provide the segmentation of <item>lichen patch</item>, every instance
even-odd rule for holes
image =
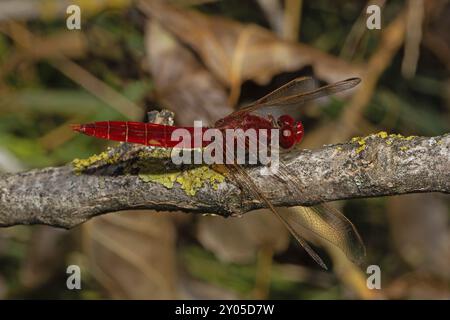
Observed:
[[[381,132],[364,137],[355,137],[351,139],[352,144],[353,143],[357,143],[358,144],[358,148],[356,150],[356,154],[358,154],[365,150],[367,146],[367,142],[369,139],[380,138],[385,140],[386,145],[392,145],[396,140],[399,141],[410,141],[416,137],[417,136],[410,136],[406,137],[400,134],[389,134],[385,131],[381,131]],[[401,148],[404,148],[404,147],[399,148],[404,151],[405,150],[408,148],[404,149]]]
[[[93,155],[86,159],[79,159],[77,158],[72,161],[72,166],[73,164],[75,174],[79,175],[80,174],[87,169],[92,166],[98,164],[113,164],[117,163],[118,159],[118,155],[114,153],[112,149],[108,149],[107,151],[101,152],[103,153]]]
[[[221,174],[213,170],[207,166],[200,166],[186,170],[166,173],[149,173],[147,170],[143,169],[139,175],[140,179],[145,182],[152,182],[161,184],[169,189],[173,188],[176,181],[180,185],[182,190],[184,190],[186,194],[193,196],[204,186],[208,183],[212,185],[213,189],[217,190],[219,184],[225,180],[225,177]]]

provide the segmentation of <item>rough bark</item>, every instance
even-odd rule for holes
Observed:
[[[21,224],[45,224],[59,227],[70,228],[98,215],[115,211],[135,209],[151,209],[161,211],[177,211],[220,214],[224,216],[241,214],[265,206],[227,178],[217,189],[206,183],[194,196],[186,194],[177,183],[170,189],[156,182],[144,182],[136,174],[124,173],[117,169],[117,163],[98,167],[76,175],[71,165],[0,176],[0,226],[9,226]],[[379,134],[342,144],[325,146],[315,150],[296,150],[281,156],[287,168],[300,182],[301,195],[294,193],[287,186],[288,181],[276,176],[261,176],[259,168],[245,168],[267,198],[277,206],[311,205],[334,200],[392,195],[420,192],[450,192],[450,134],[434,137],[418,137],[408,138]],[[130,154],[131,160],[136,155],[135,150]]]

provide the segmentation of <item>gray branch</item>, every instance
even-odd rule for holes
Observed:
[[[105,163],[100,166],[95,166],[79,174],[74,173],[72,165],[50,168],[0,176],[0,226],[9,226],[21,224],[45,224],[59,227],[70,228],[101,214],[122,210],[139,209],[148,209],[160,211],[177,211],[220,214],[224,216],[240,214],[266,206],[228,179],[220,183],[217,189],[207,182],[195,195],[188,195],[177,182],[170,189],[157,182],[144,182],[133,170],[126,172],[125,167],[132,167],[143,148],[124,144],[111,152],[121,154],[119,163]],[[393,195],[420,192],[435,192],[450,193],[450,134],[434,137],[386,137],[379,134],[343,144],[325,146],[316,150],[294,150],[282,156],[285,167],[292,175],[302,192],[298,194],[288,187],[290,182],[277,176],[261,176],[259,168],[245,168],[255,183],[275,206],[311,205],[334,200]]]

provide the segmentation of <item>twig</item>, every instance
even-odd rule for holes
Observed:
[[[272,30],[281,38],[283,34],[283,9],[280,2],[276,1],[268,0],[257,0],[258,4],[264,13],[266,18],[270,25]]]
[[[415,75],[420,54],[420,45],[422,41],[422,32],[424,16],[425,5],[423,0],[414,0],[407,3],[408,4],[406,23],[405,48],[402,64],[402,75],[406,78],[410,79]]]
[[[301,16],[302,14],[302,0],[286,0],[285,3],[283,33],[283,38],[287,40],[295,42],[299,40]]]
[[[260,201],[251,198],[227,179],[215,188],[207,183],[193,195],[188,195],[177,182],[170,189],[157,182],[145,182],[136,174],[124,174],[120,167],[124,164],[108,164],[101,168],[94,168],[79,175],[75,174],[71,165],[0,176],[0,227],[22,224],[45,224],[59,227],[70,228],[101,214],[115,211],[135,209],[170,210],[226,215],[237,215],[265,206]],[[275,206],[310,205],[334,200],[391,195],[419,192],[437,192],[450,193],[450,134],[434,137],[413,137],[389,136],[378,134],[343,144],[325,146],[316,150],[296,150],[285,154],[282,158],[289,170],[303,182],[301,195],[291,194],[284,181],[276,176],[260,176],[260,168],[247,168],[255,182]],[[136,148],[128,155],[133,159],[141,148]],[[125,144],[115,150],[128,146]]]

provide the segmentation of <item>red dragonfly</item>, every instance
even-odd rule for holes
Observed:
[[[298,108],[313,100],[353,88],[360,83],[360,78],[352,78],[317,88],[315,79],[308,77],[302,77],[293,80],[265,96],[245,107],[238,110],[216,122],[213,127],[223,132],[227,129],[265,129],[269,130],[276,129],[280,130],[279,144],[282,149],[289,150],[298,145],[303,138],[304,130],[301,121],[296,121],[289,113],[298,112]],[[365,248],[357,231],[351,222],[340,212],[328,205],[322,204],[310,207],[299,207],[296,211],[279,212],[256,185],[252,179],[240,165],[235,163],[225,166],[232,177],[244,189],[249,190],[253,196],[265,204],[281,221],[315,261],[326,270],[326,265],[319,256],[308,244],[304,239],[305,234],[327,240],[342,250],[352,262],[359,263],[365,254]],[[93,123],[72,125],[73,130],[99,138],[158,147],[171,148],[175,147],[180,142],[171,140],[172,133],[177,129],[183,128],[194,134],[194,127],[181,127],[150,123],[123,121],[102,121]],[[287,187],[295,194],[301,193],[301,184],[295,176],[280,162],[279,176],[285,181]],[[203,148],[211,142],[203,142]],[[202,128],[203,132],[208,128]]]

